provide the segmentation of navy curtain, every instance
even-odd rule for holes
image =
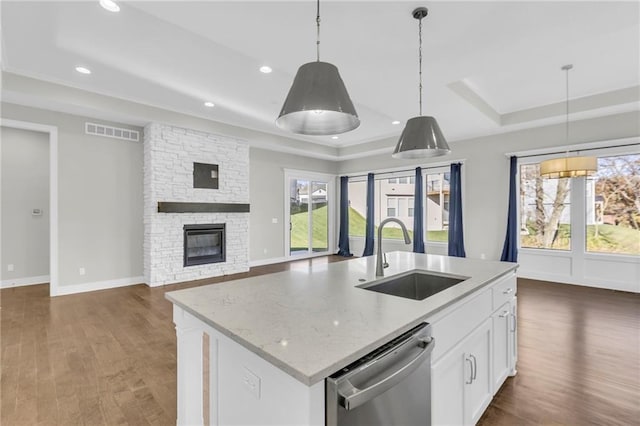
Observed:
[[[423,184],[422,171],[421,167],[417,167],[415,175],[414,209],[413,240],[413,251],[416,253],[425,253],[424,236],[424,226],[423,203]]]
[[[349,210],[348,187],[348,177],[343,175],[340,179],[340,218],[339,243],[339,250],[337,254],[344,257],[350,257],[354,255],[350,252],[349,241]]]
[[[518,245],[517,208],[516,181],[517,167],[517,157],[513,155],[510,159],[510,174],[509,197],[508,214],[507,229],[502,253],[500,261],[517,262],[518,252],[517,243]]]
[[[367,195],[366,218],[366,225],[365,246],[363,256],[368,256],[373,255],[374,251],[374,173],[368,173],[367,178]]]
[[[461,163],[451,164],[450,179],[450,198],[449,221],[448,244],[448,256],[466,257],[464,246],[462,212],[461,189]]]

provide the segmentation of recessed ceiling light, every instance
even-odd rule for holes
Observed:
[[[391,124],[396,125],[400,124],[400,121],[396,120],[394,122],[393,120]]]
[[[85,67],[81,66],[78,66],[74,69],[78,72],[82,74],[91,74],[91,70]]]
[[[206,102],[205,101],[204,106],[211,108],[215,106],[216,105],[212,102]]]
[[[332,136],[331,139],[336,140],[340,138],[337,136]]]
[[[268,66],[264,65],[266,66],[261,66],[259,70],[260,70],[260,72],[267,74],[272,72],[272,68]]]
[[[103,8],[111,12],[119,12],[120,8],[117,4],[117,3],[112,0],[100,0],[99,3]]]

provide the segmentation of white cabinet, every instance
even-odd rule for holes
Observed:
[[[469,335],[432,366],[432,425],[448,425],[475,424],[491,401],[493,395],[492,390],[491,357],[492,335],[492,321],[489,317]]]
[[[512,351],[510,343],[511,327],[511,319],[512,311],[510,302],[506,302],[492,315],[493,329],[493,343],[494,347],[493,358],[493,394],[497,392],[502,384],[511,373]]]
[[[513,297],[511,300],[503,304],[500,308],[496,310],[492,316],[493,328],[493,393],[495,394],[500,388],[508,376],[512,376],[516,373],[515,369],[517,358],[517,298]]]
[[[516,274],[508,274],[483,290],[466,298],[435,316],[427,319],[432,325],[433,335],[436,341],[432,362],[432,425],[473,425],[479,420],[495,394],[509,376],[515,375],[517,356],[517,299],[515,295],[517,291]]]
[[[517,344],[517,297],[514,297],[510,303],[511,314],[510,329],[510,338],[509,342],[510,348],[510,376],[514,376],[516,373],[516,367],[518,355]]]

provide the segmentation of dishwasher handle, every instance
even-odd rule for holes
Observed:
[[[390,375],[379,381],[363,389],[360,389],[353,385],[350,381],[346,380],[339,386],[338,392],[340,404],[347,410],[352,410],[392,388],[403,380],[421,365],[423,361],[429,357],[435,345],[435,340],[432,338],[427,339],[423,338],[415,338],[415,343],[412,347],[418,346],[423,349],[416,356],[403,366]]]

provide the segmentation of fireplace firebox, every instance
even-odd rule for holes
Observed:
[[[226,255],[225,250],[225,224],[199,224],[197,225],[184,225],[184,266],[190,266],[214,263],[225,262]]]

